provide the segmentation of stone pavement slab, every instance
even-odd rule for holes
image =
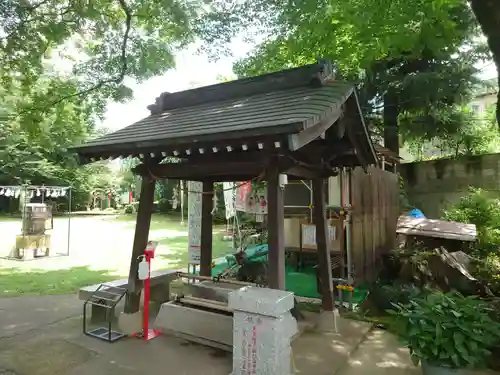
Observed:
[[[161,336],[148,342],[133,338],[124,338],[114,343],[110,343],[83,335],[81,317],[75,317],[42,328],[0,340],[0,372],[8,370],[14,375],[134,375],[141,375],[149,373],[158,373],[182,375],[228,375],[231,371],[231,357],[219,351],[198,345],[194,345],[170,336]]]
[[[66,319],[73,316],[81,314],[83,304],[78,300],[76,295],[54,295],[52,296],[26,296],[20,297],[0,298],[0,338],[8,337],[46,326],[55,322]]]
[[[365,339],[352,354],[344,366],[336,373],[331,373],[338,375],[418,375],[422,374],[421,368],[413,365],[410,359],[408,349],[404,347],[397,337],[386,331],[382,330],[372,330]],[[486,370],[481,370],[477,371],[469,371],[467,375],[499,375],[495,372]]]
[[[17,374],[44,375],[67,374],[71,369],[83,364],[95,357],[95,353],[81,346],[72,343],[60,338],[51,338],[47,339],[39,336],[24,341],[15,345],[10,346],[5,350],[0,351],[0,368],[4,368],[13,371]]]
[[[80,312],[81,302],[76,300],[76,296],[51,296],[47,297],[12,298],[1,301],[9,319],[3,319],[4,325],[8,320],[13,326],[18,325],[18,329],[11,328],[10,335],[0,340],[0,374],[7,369],[15,375],[80,375],[86,374],[101,375],[107,374],[126,375],[152,373],[160,373],[186,375],[228,375],[232,369],[232,359],[230,354],[214,349],[190,343],[172,336],[164,335],[148,342],[137,339],[125,338],[114,343],[110,343],[83,335]],[[309,329],[293,343],[294,362],[298,374],[332,375],[347,359],[350,352],[359,344],[370,328],[368,323],[350,321],[342,319],[340,324],[341,334],[331,334],[317,333]],[[65,317],[77,314],[74,318],[65,319]]]
[[[307,330],[297,339],[292,343],[294,362],[297,374],[332,375],[336,373],[345,363],[348,359],[351,353],[357,348],[371,329],[371,324],[364,322],[349,320],[340,318],[338,323],[339,329],[339,333],[325,333]]]
[[[413,366],[409,356],[409,352],[393,334],[383,330],[371,330],[368,334],[363,342],[357,348],[343,367],[339,370],[338,375],[363,375],[367,374],[374,375],[414,375],[421,374],[420,368]]]
[[[231,371],[231,356],[227,353],[187,342],[166,334],[148,342],[137,339],[125,338],[114,343],[108,343],[82,334],[81,309],[82,305],[75,295],[66,296],[21,297],[0,299],[0,375],[142,375],[148,373],[158,373],[182,375],[228,375]],[[371,330],[371,325],[363,322],[341,319],[339,323],[340,334],[319,333],[308,328],[293,344],[294,363],[297,375],[414,375],[421,374],[421,370],[411,365],[408,352],[394,336],[387,331]],[[473,375],[491,375],[495,373],[480,372]]]

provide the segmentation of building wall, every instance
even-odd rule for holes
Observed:
[[[492,92],[485,95],[482,95],[475,98],[470,102],[469,106],[471,110],[480,116],[483,116],[488,108],[496,103],[497,97],[497,96],[496,92]]]
[[[465,195],[470,186],[481,188],[489,191],[494,195],[500,196],[500,154],[491,154],[462,158],[457,160],[451,159],[443,159],[402,164],[399,169],[405,182],[405,188],[409,196],[410,203],[422,210],[427,217],[436,218],[441,216],[443,209],[459,201],[461,197]]]

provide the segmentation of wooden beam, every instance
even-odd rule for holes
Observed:
[[[284,230],[284,192],[279,183],[279,170],[278,163],[274,163],[267,171],[267,177],[268,181],[267,186],[268,212],[268,244],[269,248],[268,253],[269,266],[268,273],[268,284],[270,288],[285,290],[285,253]]]
[[[314,212],[314,223],[316,227],[316,238],[318,261],[318,266],[319,278],[321,282],[320,288],[322,296],[322,307],[323,311],[333,311],[335,307],[333,294],[332,275],[330,256],[330,242],[328,236],[328,226],[326,218],[326,206],[325,183],[325,179],[314,179],[312,181]]]
[[[219,179],[223,176],[238,175],[245,175],[254,177],[264,173],[267,163],[263,160],[256,160],[258,161],[234,162],[228,161],[224,163],[220,162],[204,162],[192,163],[188,162],[180,163],[174,163],[151,165],[142,164],[134,168],[133,172],[142,176],[153,176],[157,178],[164,178],[199,181],[209,178],[213,181],[223,181]]]
[[[249,151],[233,150],[232,152],[228,152],[222,148],[215,154],[212,150],[208,150],[203,154],[196,153],[185,158],[186,162],[191,163],[216,163],[239,162],[254,162],[258,161],[262,162],[267,159],[271,155],[277,154],[274,149],[268,152],[263,150],[257,151]]]
[[[362,166],[360,167],[366,168],[360,163],[359,159],[356,154],[352,154],[354,155],[347,156],[343,156],[338,158],[332,159],[329,163],[330,167],[349,167],[353,168]]]
[[[342,120],[347,122],[346,123],[347,136],[352,144],[356,150],[356,155],[361,165],[362,166],[366,167],[370,164],[366,157],[366,149],[362,147],[359,137],[368,137],[367,133],[365,133],[364,125],[364,121],[361,113],[357,116],[353,115],[359,112],[357,108],[358,104],[356,95],[352,95],[346,102],[346,107],[348,112],[351,116],[347,116]],[[362,135],[358,130],[361,126]],[[371,140],[367,139],[367,142],[371,142]]]
[[[327,138],[325,139],[318,139],[310,143],[292,154],[293,157],[298,160],[310,164],[321,164],[330,160],[336,157],[341,157],[347,154],[351,154],[354,152],[354,148],[348,139],[346,138],[339,140]]]
[[[151,152],[167,152],[172,156],[173,151],[184,151],[191,148],[202,147],[220,144],[221,140],[230,145],[236,143],[241,144],[242,140],[259,138],[265,141],[278,138],[285,137],[289,134],[301,131],[304,127],[303,121],[281,125],[273,125],[264,127],[243,129],[239,131],[234,131],[223,133],[198,134],[184,135],[178,137],[162,139],[153,138],[139,141],[131,140],[125,143],[121,143],[100,145],[84,145],[73,148],[78,154],[89,158],[93,157],[96,158],[140,153],[147,154]]]
[[[201,229],[201,238],[200,261],[200,276],[211,276],[212,252],[212,225],[213,193],[213,188],[214,186],[213,181],[205,180],[203,183],[202,210]]]
[[[340,117],[342,113],[342,108],[338,108],[333,110],[331,114],[316,124],[307,128],[299,133],[293,134],[288,136],[289,149],[292,151],[295,151],[303,147],[311,142],[316,139],[321,137]]]
[[[136,221],[136,225],[131,257],[128,282],[128,290],[125,308],[125,312],[132,313],[139,311],[141,286],[141,282],[138,278],[138,272],[139,256],[143,254],[148,241],[153,204],[155,187],[155,181],[143,176],[141,184],[141,189]]]
[[[314,167],[309,168],[305,166],[298,165],[285,170],[283,173],[304,179],[310,180],[315,178],[319,178],[327,176],[329,172],[327,170],[318,168],[312,168]]]

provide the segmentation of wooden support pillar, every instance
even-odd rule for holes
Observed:
[[[142,177],[140,197],[137,213],[136,224],[128,281],[128,290],[125,308],[125,313],[134,313],[139,311],[140,304],[141,282],[138,278],[138,266],[139,262],[138,257],[143,254],[148,242],[150,225],[153,208],[155,185],[155,181],[147,177]]]
[[[201,237],[200,260],[200,276],[211,276],[212,254],[212,236],[213,228],[212,224],[213,222],[212,217],[214,186],[213,181],[203,181],[202,211],[201,228]]]
[[[326,207],[325,184],[325,179],[312,179],[314,210],[314,223],[316,227],[316,237],[318,264],[319,279],[321,283],[320,288],[322,296],[322,307],[323,311],[333,311],[335,307],[333,294],[332,275],[330,256],[330,243],[328,233],[328,224],[326,218]]]
[[[268,169],[267,174],[268,223],[268,244],[269,248],[268,253],[268,286],[271,288],[285,290],[285,251],[284,228],[284,193],[283,189],[280,185],[279,178],[279,171],[277,167],[277,162],[274,167]]]

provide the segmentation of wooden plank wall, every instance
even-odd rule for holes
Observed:
[[[396,237],[396,226],[399,213],[399,189],[398,176],[391,172],[385,171],[371,166],[366,174],[361,168],[356,168],[351,174],[352,236],[352,255],[355,281],[358,285],[362,283],[376,281],[380,257],[384,253],[394,248]]]

